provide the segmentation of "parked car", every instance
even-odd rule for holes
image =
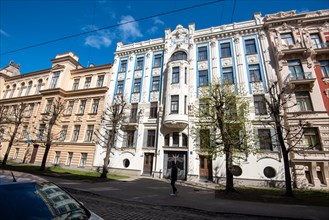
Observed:
[[[9,171],[7,171],[5,176],[3,170],[0,174],[0,213],[1,219],[21,220],[22,219],[51,219],[55,220],[68,219],[81,220],[79,219],[101,220],[102,218],[89,210],[85,206],[66,191],[57,185],[48,181],[32,180],[28,181],[26,177],[20,183],[19,178]],[[11,176],[7,174],[10,172]]]

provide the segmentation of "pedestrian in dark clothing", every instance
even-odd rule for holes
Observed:
[[[177,194],[177,188],[175,187],[175,183],[177,180],[177,175],[178,171],[177,166],[175,162],[176,161],[172,161],[171,176],[171,184],[173,192],[173,193],[169,195],[174,196],[178,195]]]

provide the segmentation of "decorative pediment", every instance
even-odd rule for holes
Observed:
[[[52,67],[52,71],[56,70],[60,70],[65,68],[65,66],[63,65],[57,64]]]

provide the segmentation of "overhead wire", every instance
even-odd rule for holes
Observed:
[[[144,17],[135,20],[119,23],[114,25],[110,25],[105,27],[99,28],[93,30],[87,31],[81,33],[70,35],[55,39],[43,42],[28,46],[20,48],[5,52],[1,53],[0,54],[0,55],[4,55],[14,53],[20,51],[25,50],[36,47],[64,40],[80,36],[96,32],[103,30],[112,28],[132,23],[149,19],[157,17],[175,13],[192,9],[220,2],[225,0],[217,0],[215,1],[207,2],[205,3],[191,6],[170,11]]]

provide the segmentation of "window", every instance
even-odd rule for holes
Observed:
[[[97,79],[96,87],[102,87],[103,85],[104,79],[104,75],[99,75]]]
[[[86,104],[86,100],[81,100],[80,102],[79,111],[78,109],[78,114],[84,114],[85,106]]]
[[[40,124],[39,128],[38,139],[38,140],[42,140],[45,132],[46,125],[44,124]]]
[[[199,71],[199,85],[200,87],[204,86],[208,86],[208,71],[206,70],[203,70]]]
[[[183,147],[187,147],[188,143],[188,139],[187,135],[183,133],[182,136],[182,143],[183,141],[182,145]]]
[[[132,103],[130,117],[130,121],[131,123],[135,123],[137,122],[137,118],[138,104],[134,103],[133,105]]]
[[[256,65],[249,65],[249,70],[250,78],[251,82],[257,82],[262,81],[260,73],[260,68],[258,64],[254,64]]]
[[[73,152],[68,152],[68,156],[66,165],[69,166],[71,165],[73,156]]]
[[[322,48],[321,43],[321,41],[319,36],[316,32],[315,34],[310,34],[312,44],[314,48]]]
[[[55,165],[59,165],[60,161],[60,156],[61,152],[60,151],[56,151],[55,154],[54,163]]]
[[[266,107],[266,103],[264,95],[254,95],[253,98],[254,98],[255,114],[258,115],[265,115],[267,114]]]
[[[154,67],[160,67],[161,66],[162,58],[162,54],[156,54],[154,57]]]
[[[164,140],[165,138],[165,146],[169,146],[170,143],[169,140],[170,137],[168,133],[167,136],[166,134]]]
[[[29,109],[27,116],[28,117],[32,117],[34,108],[34,104],[30,104]]]
[[[232,67],[227,67],[229,68],[224,68],[222,69],[223,73],[223,83],[228,84],[234,84],[233,71]]]
[[[184,96],[184,114],[187,114],[187,96]]]
[[[80,79],[74,79],[73,86],[72,85],[72,90],[78,90],[79,89],[79,85]]]
[[[21,86],[18,96],[19,97],[21,97],[24,89],[25,87],[25,83],[22,83]]]
[[[291,33],[283,33],[285,34],[280,34],[281,40],[281,44],[286,46],[293,45],[294,45],[294,42],[293,37]]]
[[[120,68],[119,72],[126,72],[127,66],[127,60],[122,60],[120,66]]]
[[[210,130],[208,129],[203,129],[201,130],[200,131],[200,148],[209,148],[210,144]]]
[[[97,113],[98,109],[99,101],[99,99],[93,99],[92,108],[91,109],[91,113]]]
[[[256,54],[257,53],[255,41],[254,39],[250,39],[245,41],[246,53],[248,55],[252,54]]]
[[[137,58],[136,69],[134,70],[142,70],[143,69],[144,57],[139,57]]]
[[[272,141],[270,129],[258,129],[258,137],[259,139],[260,149],[264,150],[268,150],[272,151],[273,150],[272,145]]]
[[[7,96],[10,90],[9,84],[6,88],[6,90],[4,94],[3,98],[4,100]]]
[[[297,92],[295,93],[297,105],[298,111],[302,112],[307,111],[313,111],[313,107],[311,101],[311,99],[309,93],[309,92],[304,91],[306,92]]]
[[[94,125],[89,125],[88,124],[85,138],[85,142],[91,142],[92,140],[94,128]]]
[[[299,60],[290,60],[289,62],[288,60],[288,65],[290,73],[290,77],[294,79],[297,79],[304,78],[304,75],[303,70],[301,64]]]
[[[75,125],[74,128],[72,137],[72,141],[76,142],[78,140],[80,129],[81,126],[79,125]]]
[[[179,67],[173,67],[172,70],[172,83],[174,84],[175,83],[179,83]]]
[[[135,130],[129,130],[131,131],[127,131],[127,147],[129,148],[133,148],[134,146],[134,140]]]
[[[201,46],[203,47],[198,47],[198,61],[208,60],[207,59],[207,47],[205,46]]]
[[[151,102],[150,111],[150,118],[157,118],[157,114],[158,104],[157,102]]]
[[[68,129],[68,125],[63,125],[61,128],[60,134],[59,141],[65,141]]]
[[[171,61],[182,60],[187,60],[187,55],[186,53],[182,51],[177,51],[179,52],[176,52],[172,55],[171,60]]]
[[[179,107],[179,96],[177,95],[172,95],[171,98],[171,113],[178,113]]]
[[[60,74],[60,72],[54,72],[52,75],[52,79],[50,84],[50,88],[54,88],[58,85],[57,84]]]
[[[221,57],[223,58],[227,57],[231,57],[230,43],[222,43],[221,45],[220,43],[221,51]]]
[[[133,93],[140,93],[141,83],[141,79],[135,79],[134,82]]]
[[[187,67],[185,67],[184,76],[184,83],[187,84]]]
[[[27,97],[30,93],[32,86],[32,82],[31,80],[28,84],[26,92],[25,96],[26,95]]]
[[[47,102],[45,109],[45,113],[50,113],[52,109],[52,105],[53,101],[52,99],[48,99]]]
[[[16,148],[15,151],[15,153],[13,157],[14,160],[18,158],[19,152],[19,148]]]
[[[320,65],[323,77],[326,78],[328,78],[329,76],[329,61],[320,61]]]
[[[27,128],[28,130],[28,125],[24,125],[22,131],[21,136],[20,134],[20,139],[22,139],[26,138],[28,133]]]
[[[123,94],[123,81],[119,81],[117,86],[117,90],[116,94]]]
[[[87,153],[81,153],[81,158],[79,166],[81,167],[85,167],[86,166],[87,158]]]
[[[84,88],[88,88],[92,85],[91,84],[92,77],[86,77],[85,82]]]
[[[16,84],[14,84],[12,88],[11,95],[10,93],[10,98],[12,98],[16,89]]]
[[[304,139],[305,147],[315,150],[321,150],[320,137],[319,139],[318,129],[316,128],[304,128]]]
[[[160,87],[160,77],[159,76],[155,76],[154,78],[153,76],[152,83],[152,91],[159,91]]]
[[[40,89],[41,91],[42,85],[43,83],[41,79],[38,81],[37,89],[36,90],[36,94],[40,94]]]
[[[71,115],[73,110],[74,102],[75,101],[69,101],[67,107],[65,114],[67,115]]]
[[[155,147],[155,130],[148,130],[147,139],[147,147]]]
[[[179,133],[177,132],[173,132],[172,136],[173,140],[173,146],[179,146]]]

